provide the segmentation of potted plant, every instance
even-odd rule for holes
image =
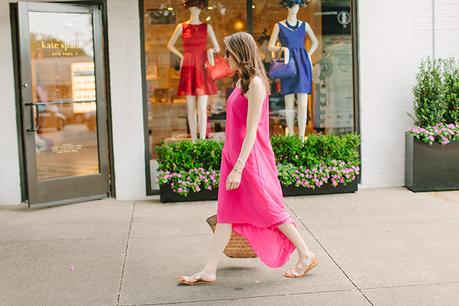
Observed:
[[[276,157],[279,179],[285,196],[296,195],[348,192],[353,192],[357,190],[359,170],[359,157],[357,149],[360,143],[360,136],[353,134],[345,135],[311,135],[302,142],[298,136],[272,136],[271,140],[274,153]],[[198,140],[194,143],[188,140],[168,144],[163,142],[155,148],[159,156],[158,182],[160,186],[160,202],[166,202],[208,200],[216,200],[218,195],[219,172],[223,142],[214,140]]]
[[[442,59],[433,59],[429,57],[422,61],[416,77],[417,82],[413,89],[414,101],[414,116],[410,115],[416,126],[405,132],[405,187],[412,191],[434,191],[459,189],[459,64],[454,58]]]

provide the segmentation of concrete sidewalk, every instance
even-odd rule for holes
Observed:
[[[156,199],[135,202],[106,200],[33,210],[24,206],[0,206],[0,305],[145,305],[180,304],[207,305],[459,305],[459,192],[413,193],[403,188],[360,189],[356,194],[328,195],[284,198],[290,213],[296,220],[307,243],[321,262],[305,279],[287,279],[282,276],[282,272],[296,263],[296,251],[288,264],[279,269],[269,269],[257,259],[232,259],[222,255],[217,277],[218,284],[210,286],[176,286],[177,274],[191,274],[202,268],[211,238],[211,231],[204,219],[216,212],[216,201],[205,202],[161,203]]]

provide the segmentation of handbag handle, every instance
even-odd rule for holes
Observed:
[[[216,58],[215,54],[219,55],[217,54],[219,53],[215,53],[214,54],[213,49],[207,49],[207,61],[208,61],[210,66],[214,66],[216,65],[215,56]]]
[[[272,52],[276,55],[273,58],[277,61],[284,61],[284,64],[288,64],[288,63],[290,59],[290,50],[286,47],[281,47],[282,49],[276,52]],[[285,57],[281,58],[277,55],[282,52],[283,49],[284,51],[284,56]],[[285,62],[286,58],[288,59],[287,62]]]

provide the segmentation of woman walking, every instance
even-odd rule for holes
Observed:
[[[298,261],[292,269],[284,272],[284,276],[291,278],[303,277],[318,264],[318,260],[306,245],[294,222],[285,209],[281,186],[278,180],[274,154],[271,147],[269,131],[269,83],[258,53],[258,48],[252,36],[244,32],[238,32],[224,38],[225,58],[238,77],[238,81],[235,88],[227,100],[227,109],[225,141],[222,151],[222,156],[218,194],[217,223],[205,266],[202,270],[190,276],[179,275],[178,283],[191,285],[212,283],[216,282],[216,273],[219,257],[227,245],[233,230],[245,237],[262,262],[270,268],[282,267],[289,259],[292,252],[297,249]]]

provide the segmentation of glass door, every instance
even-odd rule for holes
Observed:
[[[101,10],[96,6],[90,5],[62,4],[19,2],[18,7],[18,15],[22,120],[29,206],[43,204],[58,204],[106,197],[109,189],[109,177],[105,88],[102,21]]]

